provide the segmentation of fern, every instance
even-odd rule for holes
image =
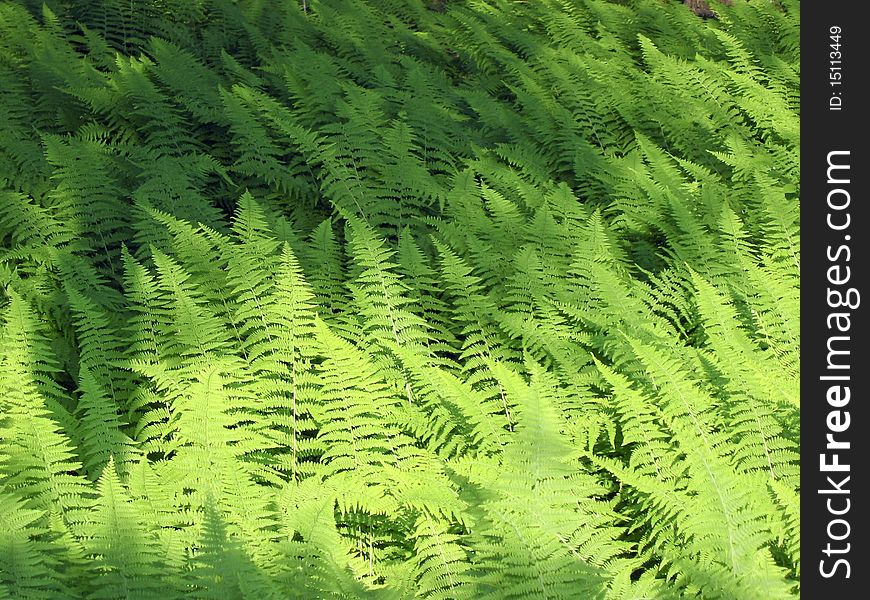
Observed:
[[[42,511],[26,508],[21,500],[3,489],[0,502],[3,526],[2,543],[0,547],[0,554],[3,558],[0,574],[0,589],[6,598],[70,598],[74,597],[64,587],[63,577],[59,571],[61,558],[46,534],[48,530],[44,523]]]
[[[11,1],[0,4],[0,519],[0,598],[198,598],[250,600],[294,598],[487,598],[714,599],[795,598],[800,586],[799,429],[800,105],[799,5],[794,1],[697,3],[595,0],[403,2],[396,0],[51,2]]]

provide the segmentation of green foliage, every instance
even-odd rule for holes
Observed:
[[[21,1],[0,1],[0,543],[0,598],[174,599],[403,598],[785,599],[799,595],[799,9],[797,1],[712,3],[717,18],[703,21],[679,2],[658,0],[426,1],[373,0]]]

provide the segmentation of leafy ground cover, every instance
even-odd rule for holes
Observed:
[[[492,0],[431,2],[388,0],[149,0],[0,2],[0,577],[0,599],[570,598],[771,600],[797,597],[799,577],[799,5],[798,0],[711,2],[704,20],[680,2],[663,0]]]

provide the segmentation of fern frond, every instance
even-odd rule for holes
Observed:
[[[46,338],[37,325],[36,316],[25,300],[9,289],[10,301],[4,316],[4,345],[0,383],[4,418],[2,422],[4,433],[0,453],[6,486],[27,499],[30,506],[46,511],[54,509],[59,510],[70,520],[76,520],[79,510],[88,504],[88,488],[83,477],[77,474],[80,468],[71,442],[58,421],[64,422],[66,413],[64,391],[53,379],[58,370]]]

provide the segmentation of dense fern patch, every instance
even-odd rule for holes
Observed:
[[[486,0],[437,2],[386,0],[5,1],[0,9],[0,598],[44,599],[529,598],[770,600],[797,597],[799,578],[799,126],[798,0],[709,2],[705,20],[675,0]]]

